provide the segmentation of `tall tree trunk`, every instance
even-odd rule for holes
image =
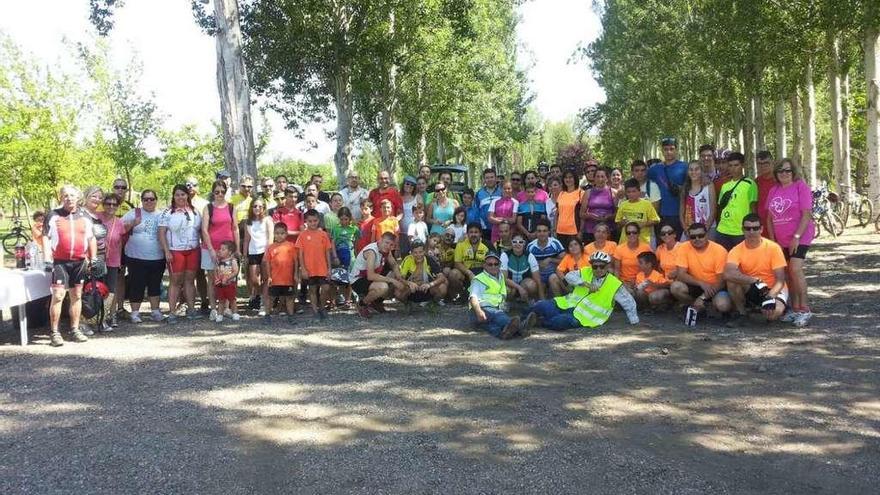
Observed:
[[[842,143],[842,133],[841,122],[842,114],[840,70],[840,60],[839,39],[836,33],[829,30],[826,34],[826,48],[829,61],[827,70],[829,97],[830,126],[832,145],[832,186],[838,189],[843,184]]]
[[[852,165],[851,154],[850,131],[850,121],[849,123],[850,111],[849,101],[850,95],[850,87],[848,71],[844,70],[842,81],[841,103],[842,101],[841,126],[841,158],[843,170],[843,186],[847,191],[851,191],[853,187],[852,180]]]
[[[441,165],[446,165],[446,149],[443,138],[442,131],[439,129],[437,129],[436,134],[437,158],[437,163]]]
[[[242,38],[237,0],[214,0],[214,10],[216,26],[217,78],[218,90],[221,106],[221,125],[223,132],[224,153],[226,166],[235,182],[243,175],[256,176],[256,161],[251,114],[249,84],[242,51]]]
[[[745,120],[743,128],[744,138],[743,149],[743,153],[745,157],[746,164],[745,165],[746,171],[752,171],[752,177],[756,176],[755,151],[755,105],[754,97],[750,97],[746,100],[745,107]]]
[[[394,123],[394,118],[396,103],[396,79],[398,67],[394,61],[391,61],[385,75],[385,86],[383,89],[383,102],[381,114],[381,130],[382,134],[380,150],[382,162],[382,168],[387,171],[394,177],[396,165],[395,159],[396,151],[395,147],[396,135]],[[389,13],[389,26],[388,33],[389,39],[395,37],[395,14],[392,6]]]
[[[418,166],[420,168],[428,165],[427,145],[427,138],[426,131],[424,128],[424,123],[420,118],[419,133],[417,143]]]
[[[737,104],[734,113],[734,136],[736,140],[736,147],[731,142],[731,149],[743,150],[744,146],[743,116],[742,111]]]
[[[780,98],[776,101],[774,109],[775,125],[775,151],[777,159],[779,159],[787,156],[787,145],[786,124],[785,103],[784,99]]]
[[[350,160],[352,147],[353,102],[350,69],[346,67],[337,67],[337,73],[333,80],[334,86],[336,113],[336,151],[334,157],[334,163],[339,184],[345,183],[346,178],[351,170],[351,164]]]
[[[800,106],[800,99],[797,88],[794,93],[790,98],[791,117],[792,150],[790,155],[794,161],[799,167],[803,167],[802,156],[802,126]]]
[[[717,123],[712,125],[712,133],[711,142],[714,146],[719,147],[724,147],[722,140],[722,129]]]
[[[766,149],[765,125],[763,103],[760,87],[756,92],[754,99],[755,131],[755,152],[761,151]]]
[[[868,196],[874,203],[876,209],[880,209],[880,30],[875,26],[865,30],[863,43],[864,47],[864,57],[865,75],[867,87],[866,96],[866,118],[867,122],[866,137],[866,161],[869,189]]]
[[[805,66],[804,89],[802,106],[803,116],[803,147],[804,173],[811,186],[815,187],[818,183],[817,166],[816,121],[816,108],[815,91],[813,79],[813,63],[810,59]]]

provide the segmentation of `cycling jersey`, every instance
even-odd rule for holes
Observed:
[[[90,241],[94,238],[93,223],[87,213],[82,208],[71,212],[63,208],[51,210],[44,223],[43,235],[49,239],[53,261],[77,261],[85,259],[88,255]]]

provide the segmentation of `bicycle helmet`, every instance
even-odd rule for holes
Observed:
[[[611,257],[607,254],[601,251],[597,251],[591,255],[589,259],[590,263],[598,263],[611,264]]]

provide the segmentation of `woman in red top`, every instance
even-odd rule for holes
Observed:
[[[214,273],[217,263],[217,252],[224,241],[232,241],[235,246],[235,253],[240,252],[240,245],[239,230],[236,224],[232,205],[227,202],[225,196],[227,188],[226,183],[219,179],[212,184],[212,201],[205,208],[202,215],[201,227],[202,231],[201,268],[205,270],[207,281],[207,293],[212,309],[210,315],[211,320],[217,319],[217,305],[214,295]]]

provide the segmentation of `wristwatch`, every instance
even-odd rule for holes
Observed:
[[[801,237],[801,235],[799,234],[794,234],[793,237],[795,239],[800,239]]]

